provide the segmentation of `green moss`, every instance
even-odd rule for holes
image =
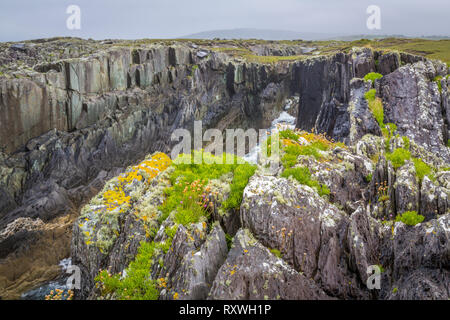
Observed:
[[[242,203],[243,197],[243,191],[247,185],[249,180],[254,174],[256,170],[256,166],[248,164],[243,164],[236,167],[234,171],[233,180],[230,187],[231,191],[228,199],[224,202],[222,206],[225,210],[230,209],[238,209]]]
[[[377,266],[379,267],[381,273],[385,272],[385,270],[382,265],[378,264]]]
[[[397,148],[391,153],[386,153],[386,158],[391,161],[394,168],[397,169],[404,165],[406,160],[412,160],[415,167],[416,175],[421,183],[422,179],[427,175],[433,182],[435,179],[434,173],[435,169],[430,166],[420,159],[412,157],[410,151],[405,148]],[[409,139],[403,142],[409,147]]]
[[[385,126],[389,129],[389,133],[388,137],[391,138],[392,138],[394,134],[397,130],[397,126],[393,123],[386,123]]]
[[[296,134],[293,130],[283,130],[279,132],[279,135],[280,139],[290,139],[296,141],[300,138],[300,135]]]
[[[437,83],[439,91],[440,92],[442,92],[442,83],[441,85],[442,76],[437,76],[432,80]]]
[[[279,250],[275,249],[270,249],[270,252],[279,258],[281,258],[281,252]]]
[[[364,96],[368,103],[369,109],[373,115],[375,119],[379,125],[381,129],[383,129],[385,125],[384,124],[384,112],[383,105],[381,101],[381,99],[376,97],[376,90],[374,89],[370,89],[372,90],[367,91]]]
[[[208,217],[208,212],[195,203],[196,199],[192,199],[193,204],[185,204],[186,208],[179,208],[175,211],[174,220],[175,222],[184,225],[185,227],[198,222],[204,217]]]
[[[167,236],[166,240],[161,242],[142,242],[137,255],[126,270],[127,276],[122,278],[118,275],[109,275],[107,271],[102,271],[96,278],[97,285],[101,288],[102,294],[114,294],[114,298],[137,300],[141,299],[148,300],[158,299],[159,295],[157,287],[157,281],[151,280],[150,270],[157,257],[168,252],[178,228],[178,224],[182,224],[188,228],[193,224],[201,221],[206,222],[211,211],[210,206],[211,202],[208,184],[210,180],[217,179],[227,174],[233,174],[233,180],[230,187],[230,195],[224,206],[228,208],[238,208],[241,204],[243,190],[247,184],[250,177],[254,174],[256,167],[247,163],[240,164],[237,157],[232,154],[233,164],[219,164],[219,158],[207,153],[200,152],[203,160],[201,164],[186,164],[174,161],[172,170],[168,170],[168,175],[171,185],[164,190],[165,202],[158,208],[162,213],[158,220],[162,223],[172,212],[175,225],[167,227],[164,231]],[[222,161],[225,163],[227,155],[224,153]],[[186,157],[197,156],[197,151]],[[226,240],[231,243],[231,238]]]
[[[281,160],[284,168],[290,168],[296,165],[298,156],[294,154],[291,154],[287,153],[285,154],[284,154]]]
[[[369,102],[375,100],[376,96],[376,90],[374,89],[372,89],[368,91],[364,94],[365,99]]]
[[[424,216],[420,215],[418,215],[416,211],[407,211],[402,214],[397,216],[395,220],[397,222],[402,222],[407,225],[414,226],[424,221]]]
[[[389,149],[389,144],[392,137],[394,133],[397,129],[396,125],[392,123],[384,123],[384,110],[382,102],[380,98],[376,97],[376,89],[371,89],[365,93],[365,98],[368,103],[369,109],[377,122],[382,132],[382,134],[385,139],[386,149]]]
[[[233,155],[234,159],[234,164],[225,164],[227,155],[223,155],[222,164],[219,163],[219,158],[207,153],[201,153],[202,159],[202,164],[186,164],[173,162],[175,169],[170,177],[172,186],[165,190],[166,200],[164,204],[158,208],[163,212],[160,218],[160,222],[164,221],[171,212],[175,211],[175,222],[188,226],[201,220],[208,217],[209,213],[209,205],[211,205],[207,189],[207,185],[210,180],[217,179],[226,174],[231,172],[233,175],[233,181],[231,185],[231,192],[228,198],[223,205],[225,209],[239,208],[242,201],[243,190],[247,184],[250,177],[254,174],[256,167],[247,163],[242,164],[238,164],[238,158]],[[198,152],[196,150],[191,156]]]
[[[173,239],[179,226],[175,225],[164,230],[167,236],[166,240],[161,242],[141,242],[137,254],[134,259],[129,265],[126,270],[126,277],[119,274],[111,275],[105,270],[101,271],[95,279],[97,287],[101,288],[101,294],[104,296],[108,294],[113,294],[115,299],[122,300],[157,300],[159,297],[159,291],[157,288],[157,281],[153,280],[150,275],[150,270],[156,261],[160,266],[164,266],[161,258],[157,261],[157,257],[168,252],[172,244]]]
[[[404,147],[406,150],[410,150],[410,141],[408,137],[404,136],[402,138],[404,146]]]
[[[301,146],[298,147],[298,155],[311,156],[312,156],[316,159],[320,159],[321,157],[321,155],[318,148],[312,144],[309,145]],[[292,147],[294,146],[290,146],[284,149],[287,153],[290,153],[294,150],[289,150],[294,148]]]
[[[317,161],[323,157],[319,151],[327,151],[330,147],[324,143],[319,141],[315,141],[307,145],[299,146],[301,145],[289,145],[284,147],[283,150],[285,152],[285,156],[283,156],[282,161],[285,168],[291,167],[295,164],[297,157],[301,155],[306,156],[313,156]]]
[[[233,242],[233,237],[227,233],[226,232],[225,236],[227,244],[228,250],[230,250],[232,246]]]
[[[391,161],[392,164],[395,169],[397,169],[404,165],[405,161],[406,161],[411,159],[411,155],[410,151],[402,148],[396,148],[392,153],[388,153],[386,156],[389,161]]]
[[[367,81],[371,80],[373,82],[378,79],[380,79],[384,76],[379,73],[373,72],[369,72],[371,73],[366,74],[364,78],[365,81]]]
[[[291,176],[295,179],[301,184],[303,184],[313,188],[318,192],[320,196],[327,195],[331,194],[329,188],[325,185],[320,184],[319,182],[312,179],[310,171],[307,167],[298,167],[296,168],[289,168],[285,170],[284,171],[281,176],[287,178],[291,177]]]
[[[430,179],[434,180],[434,176],[431,174],[433,173],[433,169],[422,160],[421,159],[413,158],[413,161],[415,166],[416,174],[419,179],[419,181],[422,181],[425,176],[429,176],[431,178]]]
[[[368,174],[365,178],[366,182],[371,182],[372,180],[373,174],[372,173]]]

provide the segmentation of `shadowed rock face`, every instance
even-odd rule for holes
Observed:
[[[57,71],[51,69],[44,73],[31,72],[30,79],[1,79],[0,110],[2,122],[0,140],[5,152],[0,159],[5,176],[0,185],[0,192],[5,195],[0,202],[2,216],[0,225],[10,222],[7,213],[16,207],[31,201],[37,185],[44,185],[46,189],[53,182],[60,187],[69,190],[86,185],[103,170],[109,171],[116,167],[123,168],[155,150],[169,151],[171,146],[170,135],[177,128],[191,128],[195,119],[202,119],[204,128],[218,126],[226,114],[235,114],[228,121],[227,125],[260,127],[265,120],[270,120],[273,111],[280,108],[283,98],[292,94],[290,76],[292,66],[277,68],[261,65],[249,65],[228,61],[228,56],[213,53],[207,58],[202,59],[197,57],[194,50],[184,46],[170,47],[155,46],[149,49],[112,49],[99,52],[89,58],[58,62]],[[274,95],[268,97],[263,90],[269,85],[278,87]],[[28,213],[24,216],[36,215],[40,213]]]
[[[299,94],[299,104],[294,112],[298,128],[325,134],[348,145],[349,149],[337,148],[328,155],[329,162],[321,162],[309,157],[298,159],[300,164],[311,169],[314,178],[331,190],[329,201],[322,199],[314,190],[278,176],[254,176],[246,187],[242,208],[224,216],[214,213],[215,225],[199,231],[202,236],[188,241],[190,233],[181,226],[177,230],[170,252],[159,257],[163,266],[156,264],[151,272],[153,278],[168,276],[168,290],[160,292],[161,299],[171,299],[175,291],[184,299],[254,299],[318,299],[341,298],[363,299],[448,298],[448,237],[449,179],[447,171],[438,171],[435,179],[417,180],[412,161],[395,170],[382,154],[385,146],[378,126],[363,95],[373,86],[384,105],[385,122],[396,123],[400,135],[410,138],[412,154],[439,168],[449,166],[449,101],[447,67],[441,63],[406,54],[386,53],[356,48],[350,52],[268,64],[251,63],[220,51],[179,43],[170,45],[112,46],[90,41],[71,41],[28,45],[21,51],[6,49],[0,53],[0,59],[9,69],[7,76],[0,76],[0,257],[12,267],[18,250],[25,256],[45,233],[45,226],[70,213],[77,213],[81,205],[100,191],[105,182],[154,151],[169,152],[175,142],[169,139],[176,128],[192,129],[194,120],[203,120],[203,128],[265,128],[279,113],[286,98]],[[145,234],[144,227],[128,215],[120,220],[121,231],[108,253],[102,253],[87,246],[81,230],[75,224],[72,242],[72,259],[83,271],[83,283],[78,298],[96,298],[100,293],[94,289],[94,279],[100,269],[108,268],[114,273],[121,272],[132,260]],[[409,229],[396,225],[393,231],[381,223],[381,219],[408,210],[416,210],[425,217],[426,224]],[[382,278],[390,285],[376,294],[365,287],[367,265],[381,264],[387,269]],[[300,55],[302,48],[258,47],[252,49],[260,55]],[[62,60],[40,60],[46,46],[49,51],[63,49]],[[379,203],[379,184],[386,182],[391,189],[384,203]],[[372,83],[359,79],[374,71],[382,73],[384,77]],[[236,234],[231,251],[226,247],[225,234]],[[19,68],[12,64],[19,59],[32,68]],[[18,277],[13,275],[2,280],[6,287]],[[262,196],[250,190],[266,186]],[[427,252],[434,252],[431,260],[419,258]],[[443,76],[440,90],[434,80],[436,76]],[[267,249],[279,249],[282,257],[277,257]],[[404,247],[405,243],[423,243],[424,246]],[[160,230],[154,239],[163,239],[167,236]],[[237,266],[230,277],[230,267]],[[393,145],[402,143],[399,137]]]
[[[349,132],[348,116],[347,109],[350,96],[350,80],[354,77],[351,56],[343,53],[339,53],[331,57],[323,57],[319,59],[300,63],[298,70],[300,97],[299,110],[297,123],[297,127],[308,130],[314,129],[318,132],[323,132],[332,137],[342,139],[348,136]]]

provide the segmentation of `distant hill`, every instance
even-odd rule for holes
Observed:
[[[303,32],[299,32],[287,30],[255,29],[249,28],[239,28],[237,29],[211,30],[182,36],[178,38],[193,39],[243,39],[279,40],[335,40],[352,41],[362,39],[373,39],[396,38],[412,38],[408,36],[402,35],[364,34],[356,35],[325,33]],[[450,36],[442,36],[436,35],[434,36],[415,36],[414,38],[419,38],[436,40],[443,39],[450,39]]]
[[[337,35],[322,33],[299,32],[284,30],[255,29],[244,28],[238,29],[214,30],[191,34],[183,36],[180,38],[195,39],[213,39],[217,38],[222,39],[251,39],[274,40],[320,40],[330,38]]]

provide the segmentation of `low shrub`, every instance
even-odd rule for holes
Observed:
[[[365,81],[367,81],[371,80],[373,82],[378,79],[380,79],[384,76],[382,74],[374,72],[369,72],[371,73],[366,74],[364,78]]]
[[[389,161],[391,161],[392,164],[395,169],[397,169],[404,165],[405,161],[409,160],[411,159],[411,155],[410,151],[403,148],[396,148],[392,153],[388,153],[386,156]]]
[[[231,191],[228,199],[221,205],[225,209],[238,209],[242,203],[243,197],[243,191],[247,185],[249,180],[254,174],[256,170],[256,166],[248,164],[241,164],[236,167],[234,171],[233,180],[230,187]]]
[[[415,211],[407,211],[400,215],[397,215],[396,219],[394,220],[397,222],[402,222],[407,225],[414,226],[424,221],[424,216],[417,214],[417,212]]]
[[[415,166],[416,174],[420,181],[422,181],[425,176],[428,176],[433,179],[432,177],[433,169],[422,160],[421,159],[413,158],[413,161]]]
[[[281,252],[277,249],[270,249],[270,252],[279,258],[281,258]]]

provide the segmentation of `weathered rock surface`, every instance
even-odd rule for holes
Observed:
[[[386,122],[391,122],[397,125],[397,132],[402,135],[408,137],[420,146],[432,153],[437,154],[448,163],[450,160],[450,153],[447,143],[448,138],[446,120],[444,117],[444,112],[442,98],[437,85],[433,80],[436,76],[440,75],[444,66],[430,61],[421,61],[414,64],[404,66],[385,76],[380,81],[380,95],[383,101]]]
[[[350,91],[350,100],[348,110],[350,117],[350,126],[349,141],[352,145],[358,143],[365,135],[369,134],[377,136],[381,135],[380,129],[377,123],[369,109],[367,100],[365,99],[364,95],[371,87],[371,83],[359,78],[354,78],[350,83],[351,88]]]
[[[274,300],[282,299],[287,300],[321,299],[331,299],[314,282],[301,273],[297,272],[281,259],[270,253],[268,249],[260,244],[247,229],[240,229],[234,239],[233,246],[229,253],[226,261],[219,270],[212,287],[208,298],[218,300],[223,299],[230,300],[234,299],[259,300],[267,299]]]
[[[381,290],[381,298],[388,299],[448,299],[450,278],[449,268],[450,258],[449,252],[450,248],[449,239],[450,234],[449,229],[449,215],[447,214],[441,218],[432,220],[427,224],[422,224],[411,227],[397,222],[393,231],[389,230],[385,230],[385,234],[384,241],[381,248],[383,265],[389,265],[389,282],[391,285],[390,290],[386,290],[386,287]]]
[[[224,262],[228,252],[227,244],[225,238],[225,234],[220,226],[216,226],[207,236],[205,241],[200,245],[195,246],[195,242],[190,243],[187,231],[183,226],[180,226],[173,240],[171,253],[165,256],[163,265],[171,267],[159,269],[159,274],[170,279],[168,284],[171,288],[170,291],[163,292],[160,299],[172,299],[174,291],[179,293],[179,299],[206,299],[219,269]],[[180,260],[174,261],[175,256]]]

